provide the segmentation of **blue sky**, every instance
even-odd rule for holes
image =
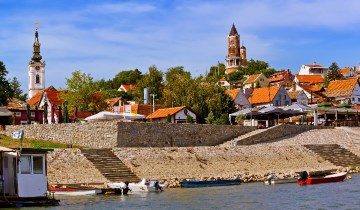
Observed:
[[[27,65],[32,55],[32,45],[34,40],[35,20],[39,21],[39,37],[41,44],[41,53],[46,63],[46,87],[52,85],[57,88],[66,88],[66,78],[70,78],[73,71],[78,70],[90,74],[96,80],[113,78],[118,72],[137,68],[145,74],[149,66],[154,65],[165,72],[168,68],[181,65],[194,76],[205,74],[211,66],[224,61],[227,51],[227,37],[234,22],[241,39],[247,49],[247,57],[268,62],[273,69],[289,69],[296,74],[301,65],[315,62],[328,67],[333,62],[337,62],[340,67],[351,66],[358,66],[360,62],[359,51],[360,20],[359,16],[360,4],[359,0],[233,0],[160,0],[126,1],[64,0],[52,1],[38,0],[28,1],[0,0],[0,60],[4,62],[9,73],[8,77],[17,77],[26,93],[28,88],[27,73]]]

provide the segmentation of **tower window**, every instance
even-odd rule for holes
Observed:
[[[38,75],[36,75],[36,82],[37,84],[40,83],[40,76]]]

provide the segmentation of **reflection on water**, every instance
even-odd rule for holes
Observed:
[[[45,209],[76,209],[80,210],[91,209],[104,209],[108,210],[117,209],[360,209],[360,203],[359,195],[360,189],[360,175],[353,175],[353,179],[337,183],[324,184],[305,186],[299,186],[295,183],[269,186],[262,183],[242,184],[237,186],[179,189],[167,189],[166,191],[157,193],[143,193],[120,196],[122,195],[73,196],[57,196],[61,201],[61,206],[55,207],[49,207]],[[34,210],[43,208],[21,208]]]

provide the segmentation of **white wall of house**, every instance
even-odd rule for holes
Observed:
[[[189,110],[185,108],[186,109],[180,110],[182,111],[177,112],[172,120],[173,123],[177,121],[184,121],[186,122],[187,115],[189,115],[193,118],[193,122],[196,122],[196,114]]]
[[[234,103],[235,101],[235,105],[236,105],[241,109],[249,108],[251,105],[247,98],[246,97],[243,91],[244,90],[240,90],[236,97],[235,98]]]
[[[45,164],[46,154],[23,154],[20,156],[19,169],[17,176],[18,180],[18,197],[27,197],[46,196],[47,190],[47,180]]]
[[[297,104],[308,105],[308,99],[309,99],[305,93],[304,91],[300,91],[296,99],[297,99]]]
[[[300,68],[299,73],[299,75],[320,75],[324,76],[327,72],[327,68],[325,68],[325,67],[321,69],[317,68],[313,68],[310,66],[306,65],[302,65]]]
[[[273,106],[282,106],[291,105],[291,99],[287,93],[287,92],[282,86],[274,97],[272,102],[273,104]]]
[[[360,87],[358,83],[357,82],[351,96],[351,103],[354,104],[360,104]]]

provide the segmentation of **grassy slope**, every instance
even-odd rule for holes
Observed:
[[[33,139],[23,139],[22,143],[22,147],[25,148],[65,148],[68,146],[65,144],[52,142],[48,141]],[[0,135],[0,146],[10,148],[19,148],[20,146],[20,142],[18,139],[14,139],[10,137],[2,135]]]

